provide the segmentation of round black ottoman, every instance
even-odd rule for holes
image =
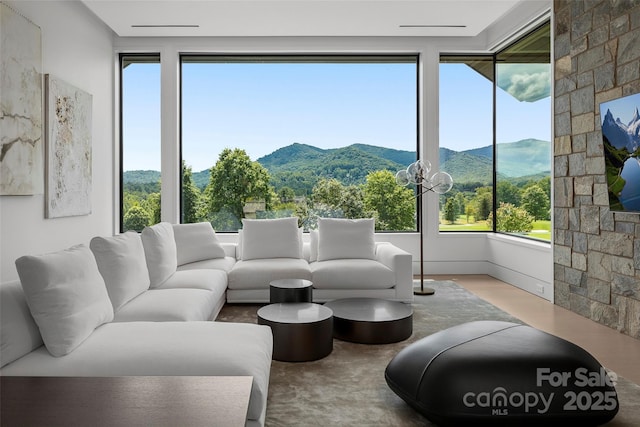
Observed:
[[[525,325],[495,321],[478,321],[459,325],[428,336],[404,348],[390,362],[385,371],[385,379],[390,388],[411,406],[434,423],[444,426],[494,426],[557,425],[571,423],[583,426],[600,425],[614,418],[618,410],[618,401],[613,381],[599,362],[583,349],[563,339]]]

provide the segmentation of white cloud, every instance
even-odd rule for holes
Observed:
[[[500,64],[498,67],[498,86],[520,101],[529,102],[534,102],[544,98],[550,96],[551,83],[550,64]]]

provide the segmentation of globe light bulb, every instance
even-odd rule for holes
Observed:
[[[397,184],[402,186],[406,186],[410,183],[409,176],[406,169],[405,171],[404,169],[397,172],[395,178]]]
[[[414,184],[422,184],[427,178],[427,176],[431,168],[431,163],[427,160],[419,160],[409,165],[407,169],[407,173],[409,177],[410,182]]]
[[[444,194],[451,190],[453,186],[453,180],[451,176],[447,173],[442,171],[438,171],[430,179],[431,186],[431,190],[439,194]]]

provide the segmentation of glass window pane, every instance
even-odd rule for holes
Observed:
[[[140,231],[146,226],[160,222],[160,172],[161,168],[160,111],[160,57],[156,54],[148,55],[121,55],[121,231],[133,230]]]
[[[491,231],[493,227],[489,220],[493,205],[493,83],[494,63],[493,56],[477,56],[443,55],[440,60],[439,77],[439,111],[440,169],[448,173],[453,177],[454,185],[451,191],[440,197],[440,231]]]
[[[395,184],[395,173],[416,160],[417,134],[417,56],[236,56],[183,55],[181,63],[181,113],[183,177],[182,194],[182,222],[210,221],[217,231],[237,231],[243,218],[266,218],[297,216],[305,229],[314,229],[318,217],[334,216],[350,218],[375,217],[378,230],[416,230],[416,201],[412,190]]]
[[[546,24],[498,54],[496,58],[496,202],[496,231],[511,233],[549,241],[551,236],[550,221],[551,209],[550,186],[551,151],[551,101],[550,26]]]

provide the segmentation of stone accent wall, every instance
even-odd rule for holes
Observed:
[[[554,279],[555,303],[572,311],[636,338],[640,338],[640,214],[612,213],[609,209],[599,111],[600,103],[628,95],[640,93],[640,0],[554,0],[554,70],[555,76],[554,125]]]

